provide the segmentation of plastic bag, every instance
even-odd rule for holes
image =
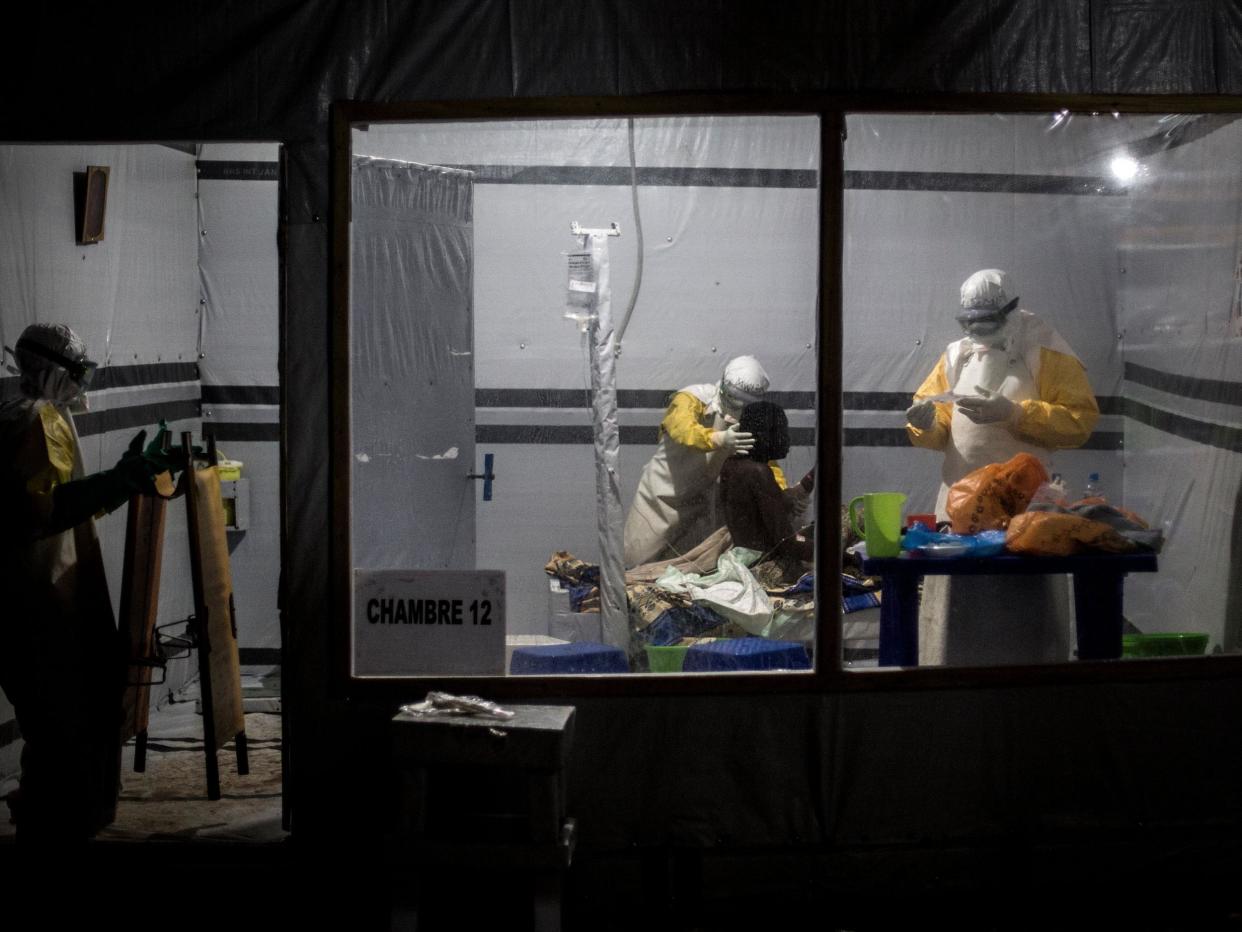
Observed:
[[[1058,556],[1071,555],[1087,551],[1097,551],[1119,553],[1135,551],[1139,545],[1108,524],[1072,513],[1030,511],[1013,518],[1006,533],[1005,544],[1011,552],[1036,556]]]
[[[1005,532],[999,530],[982,532],[974,535],[962,535],[931,531],[919,524],[906,530],[901,542],[902,549],[924,556],[975,557],[995,556],[1005,551]]]
[[[1060,482],[1054,477],[1054,479],[1043,483],[1036,490],[1027,506],[1027,511],[1068,511],[1072,504],[1064,484]]]
[[[1006,462],[989,464],[970,473],[951,487],[948,492],[946,508],[955,534],[970,535],[989,530],[1004,530],[1014,515],[1024,512],[1037,489],[1050,478],[1036,456],[1024,452],[1018,454]]]
[[[1011,551],[1034,555],[1068,555],[1090,550],[1109,552],[1126,552],[1137,549],[1160,551],[1163,545],[1163,532],[1159,529],[1152,529],[1142,517],[1131,511],[1105,503],[1098,499],[1085,499],[1069,507],[1051,506],[1040,510],[1033,501],[1026,514],[1016,517],[1011,521],[1007,538]]]

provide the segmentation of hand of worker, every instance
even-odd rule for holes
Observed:
[[[112,471],[130,490],[146,494],[154,493],[154,478],[164,472],[174,473],[182,469],[178,459],[160,449],[163,439],[157,435],[156,440],[144,448],[146,433],[145,429],[134,436],[125,452]]]
[[[931,401],[918,401],[905,411],[907,421],[910,425],[920,430],[927,430],[935,424],[935,403]]]
[[[739,425],[734,425],[725,430],[715,431],[710,435],[714,449],[724,449],[731,455],[748,455],[754,444],[753,434],[740,431]]]
[[[980,387],[976,389],[978,396],[959,399],[956,404],[966,418],[977,424],[991,424],[1008,422],[1016,418],[1019,409],[1017,405],[1004,396]]]
[[[805,492],[809,493],[814,490],[815,474],[815,467],[812,467],[802,478],[798,484]]]

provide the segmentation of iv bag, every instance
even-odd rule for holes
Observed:
[[[591,249],[566,253],[568,274],[565,318],[576,321],[585,329],[586,324],[595,318],[595,306],[597,287],[596,276]]]

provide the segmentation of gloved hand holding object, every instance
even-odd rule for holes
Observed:
[[[162,434],[158,432],[155,440],[144,446],[146,432],[145,428],[133,437],[126,451],[111,472],[116,473],[121,481],[125,482],[131,493],[153,494],[155,490],[154,483],[155,477],[164,472],[175,473],[182,468],[181,458],[163,450]]]
[[[815,478],[815,467],[813,466],[802,478],[797,485],[808,493],[814,490]]]
[[[754,444],[753,434],[740,431],[739,425],[735,424],[726,429],[712,432],[711,439],[713,446],[717,449],[723,449],[732,455],[748,455]]]
[[[924,400],[915,403],[905,411],[907,422],[918,430],[927,430],[935,424],[935,402]]]
[[[1009,422],[1015,419],[1020,410],[1016,404],[1001,394],[995,393],[981,387],[977,387],[978,396],[963,398],[957,402],[957,406],[964,416],[976,424],[989,424]]]
[[[145,429],[134,436],[125,452],[113,468],[83,478],[58,485],[53,492],[53,507],[46,530],[53,533],[68,529],[101,512],[110,512],[127,502],[133,494],[156,494],[155,479],[163,472],[176,473],[184,467],[179,458],[161,450],[165,428],[161,427],[154,441],[144,449]]]

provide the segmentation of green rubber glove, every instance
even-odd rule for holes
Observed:
[[[146,454],[157,455],[165,454],[164,444],[166,439],[170,433],[164,420],[159,420],[156,434],[151,442],[147,444],[143,452]]]
[[[49,534],[69,529],[102,512],[112,512],[127,502],[133,494],[156,495],[154,478],[164,472],[177,473],[183,469],[182,457],[163,451],[164,439],[168,432],[165,422],[160,423],[155,439],[144,447],[146,430],[139,431],[132,439],[118,463],[112,469],[56,486],[53,495],[53,511],[44,529]]]
[[[142,430],[132,439],[126,451],[113,469],[126,479],[133,491],[150,495],[153,491],[153,478],[163,472],[170,472],[174,475],[182,469],[181,458],[163,450],[163,434],[168,433],[162,425],[154,440],[144,448],[146,431]]]
[[[74,527],[101,512],[111,512],[127,502],[133,493],[128,482],[111,470],[56,486],[53,493],[53,509],[43,533],[51,535]]]
[[[159,420],[156,436],[144,449],[144,453],[148,455],[166,456],[175,453],[177,458],[170,464],[169,469],[175,474],[184,469],[183,445],[170,446],[167,452],[164,448],[165,439],[170,433],[165,420]],[[191,445],[190,450],[195,459],[204,459],[206,454],[205,448],[198,445]]]

